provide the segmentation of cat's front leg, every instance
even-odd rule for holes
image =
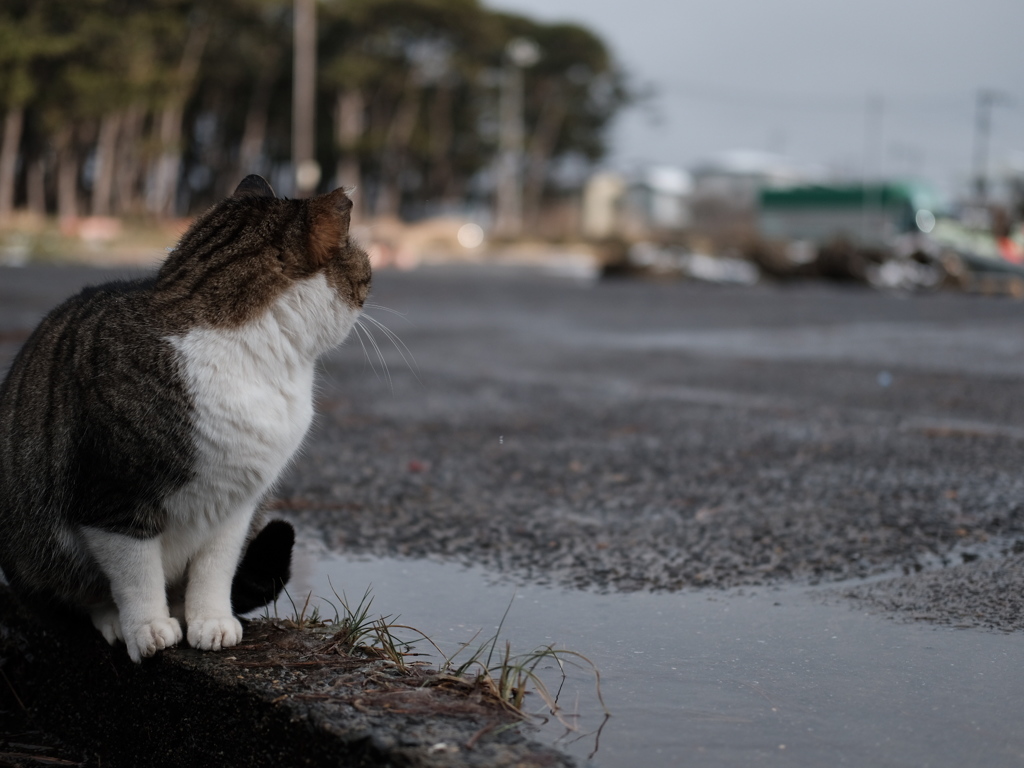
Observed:
[[[110,645],[114,645],[119,641],[124,642],[123,632],[121,627],[119,614],[116,604],[111,602],[89,608],[89,613],[94,627],[100,632]]]
[[[237,512],[227,517],[205,542],[190,562],[185,600],[185,616],[189,646],[203,650],[218,650],[236,645],[242,638],[242,626],[231,610],[231,589],[234,576],[246,539],[253,511],[250,507],[246,512]]]
[[[99,616],[93,614],[94,623],[100,618],[99,627],[108,641],[119,638],[113,622],[117,623],[131,659],[138,663],[142,658],[154,655],[157,651],[177,644],[182,638],[182,630],[178,621],[170,617],[167,606],[160,537],[140,539],[95,528],[83,528],[83,534],[89,549],[109,581],[116,609],[116,615],[109,610]]]

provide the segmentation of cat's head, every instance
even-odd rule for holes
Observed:
[[[221,327],[238,327],[262,314],[290,291],[305,282],[323,279],[330,288],[332,298],[355,317],[365,301],[370,287],[371,273],[368,255],[348,237],[352,202],[341,188],[321,196],[300,200],[278,198],[263,177],[251,175],[244,178],[233,194],[200,216],[187,231],[159,270],[154,297],[172,319],[182,324]]]

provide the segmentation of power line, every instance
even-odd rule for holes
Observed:
[[[781,109],[860,113],[863,109],[863,98],[862,94],[806,93],[739,88],[729,85],[721,85],[702,82],[673,79],[654,84],[654,97],[691,100],[730,106]],[[942,112],[955,113],[962,112],[970,97],[967,92],[923,93],[896,93],[886,92],[886,102],[900,112]],[[1013,104],[1020,104],[1023,100],[1016,100]]]

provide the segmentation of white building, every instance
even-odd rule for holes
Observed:
[[[693,189],[692,179],[685,170],[669,166],[653,166],[629,175],[623,175],[611,172],[600,172],[590,178],[584,188],[583,199],[582,228],[585,237],[598,240],[613,237],[636,239],[656,234],[675,233],[686,229],[691,222],[690,199]]]

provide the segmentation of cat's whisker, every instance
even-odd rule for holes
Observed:
[[[355,336],[359,342],[364,352],[365,357],[379,383],[382,381],[375,364],[370,356],[367,348],[363,340],[362,335],[365,331],[357,321],[354,325],[353,328],[356,332]]]
[[[384,383],[386,377],[390,388],[391,385],[390,376],[386,362],[382,357],[379,348],[365,326],[363,326],[357,321],[354,327],[359,335],[360,343],[363,348],[366,358],[372,369],[376,378],[379,383]],[[364,337],[375,351],[377,358],[376,362],[369,352],[367,346],[363,342]]]
[[[398,336],[394,331],[375,318],[368,315],[361,316],[369,321],[382,331],[395,347],[410,370],[419,382],[418,365],[412,352],[408,347]]]
[[[407,314],[386,306],[368,302],[364,304],[364,308],[375,309],[388,312],[398,316],[403,319],[407,319]]]
[[[393,383],[389,368],[386,359],[383,354],[373,335],[367,327],[362,325],[362,316],[356,323],[356,327],[361,327],[365,333],[367,339],[374,348],[384,370],[388,382],[389,388],[393,393],[394,390]]]

